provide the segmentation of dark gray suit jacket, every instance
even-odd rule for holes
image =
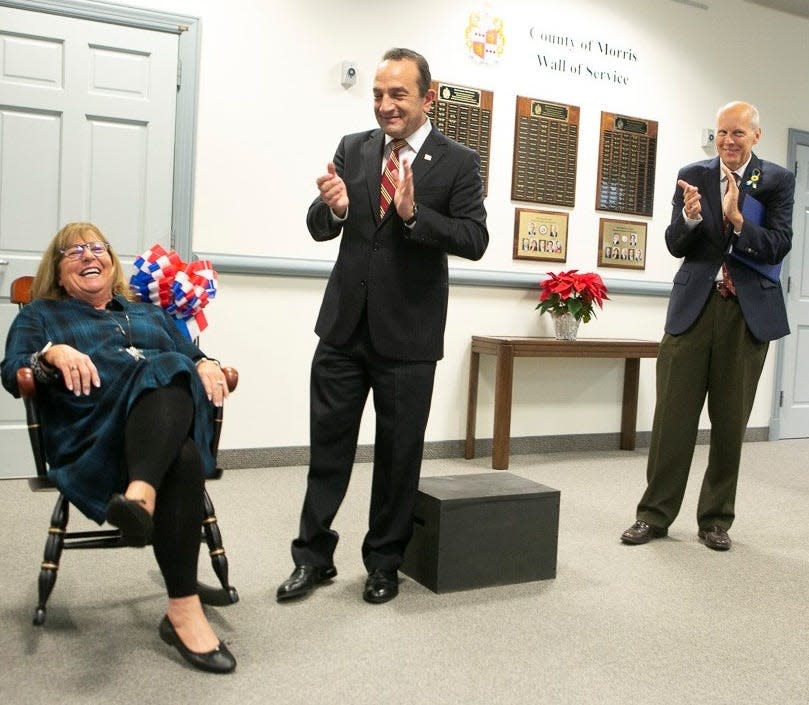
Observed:
[[[665,233],[666,243],[671,254],[685,259],[675,276],[668,308],[665,331],[676,336],[692,326],[702,311],[714,286],[714,278],[722,262],[726,260],[747,326],[754,337],[761,341],[775,340],[788,334],[789,330],[784,299],[780,283],[771,281],[727,254],[732,236],[735,249],[762,263],[779,264],[791,249],[792,229],[792,212],[795,183],[794,175],[778,165],[760,160],[754,153],[740,183],[740,207],[749,193],[765,207],[765,221],[760,227],[746,218],[738,238],[732,235],[732,225],[724,229],[719,185],[721,174],[719,158],[693,163],[681,169],[677,177],[700,189],[703,221],[689,231],[683,219],[683,190],[678,186],[675,190],[671,223]],[[749,181],[755,169],[760,173],[754,189]]]
[[[306,223],[313,238],[321,242],[342,235],[338,256],[329,279],[315,329],[322,340],[338,347],[346,342],[356,328],[366,304],[369,331],[375,351],[393,360],[434,361],[443,357],[443,342],[448,300],[448,253],[478,261],[489,244],[478,153],[452,140],[434,128],[413,161],[415,200],[419,211],[414,229],[408,229],[392,205],[381,221],[378,212],[384,133],[378,129],[343,137],[334,156],[335,168],[346,184],[349,200],[348,218],[344,223],[334,223],[329,209],[319,196],[310,206]]]

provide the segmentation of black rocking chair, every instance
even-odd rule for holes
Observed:
[[[117,548],[127,546],[119,529],[88,530],[67,532],[70,504],[60,491],[53,510],[38,581],[38,601],[32,624],[43,625],[46,618],[46,605],[55,584],[63,549]],[[239,602],[238,592],[228,581],[228,563],[213,505],[207,491],[204,489],[204,505],[205,517],[202,524],[201,537],[207,544],[214,571],[222,586],[218,588],[198,583],[198,593],[203,604],[222,606]],[[32,370],[26,367],[17,371],[17,382],[25,407],[28,431],[37,475],[27,480],[32,491],[56,490],[54,483],[48,478],[42,431],[37,403],[36,385]],[[30,302],[33,277],[25,276],[13,280],[11,288],[11,303],[16,303],[20,308]],[[218,449],[223,413],[222,407],[216,407],[212,452],[215,458]],[[234,391],[238,383],[238,371],[231,367],[223,367],[228,389]],[[218,467],[214,479],[221,477],[222,470]]]

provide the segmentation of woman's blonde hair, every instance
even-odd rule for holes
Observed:
[[[65,290],[59,283],[59,267],[63,257],[62,251],[73,245],[86,242],[87,233],[90,233],[108,246],[108,253],[111,259],[113,268],[113,282],[112,293],[121,295],[132,300],[133,295],[127,282],[124,278],[122,266],[110,243],[96,225],[86,222],[75,222],[67,224],[56,234],[47,247],[40,262],[32,287],[32,299],[66,299],[70,297]]]

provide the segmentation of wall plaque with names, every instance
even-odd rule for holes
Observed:
[[[445,135],[478,152],[481,159],[481,176],[483,181],[484,195],[488,193],[488,179],[491,143],[491,126],[493,99],[493,92],[472,88],[433,81],[431,87],[436,93],[436,98],[431,105],[428,115],[434,125]]]
[[[596,201],[596,209],[652,217],[653,211],[658,123],[654,121],[634,118],[612,113],[601,112],[601,124]]]
[[[511,199],[573,207],[575,203],[575,191],[580,111],[579,107],[557,104],[517,95]]]

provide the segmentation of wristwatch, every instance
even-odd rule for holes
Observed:
[[[414,202],[412,214],[409,219],[404,221],[404,225],[408,227],[412,227],[415,223],[417,219],[418,213],[418,206]]]

